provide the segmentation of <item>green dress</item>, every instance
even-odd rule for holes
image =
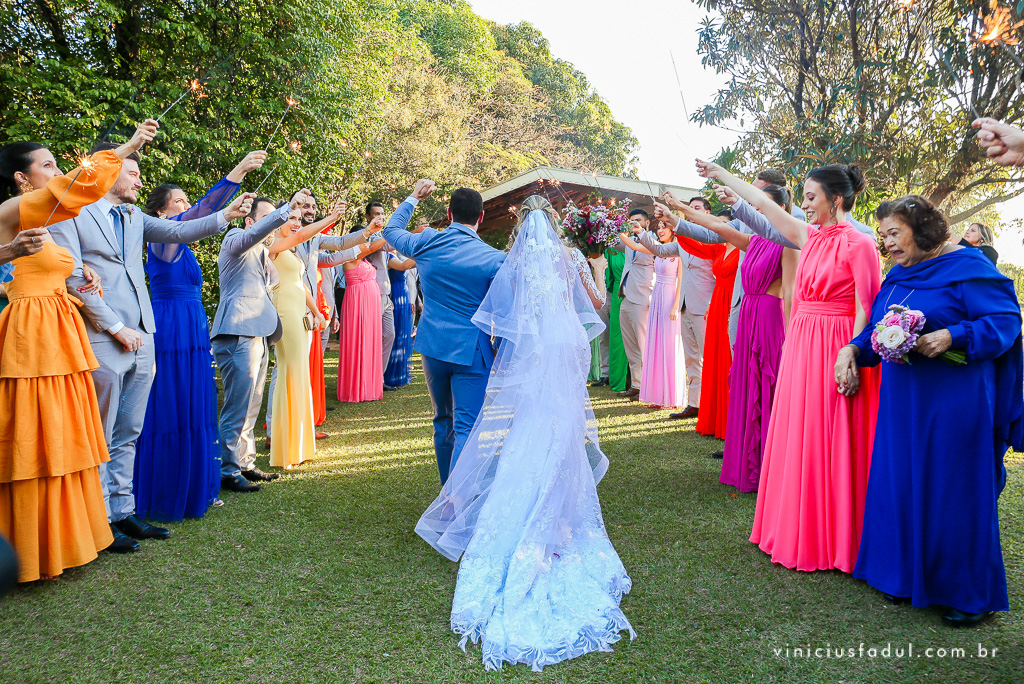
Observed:
[[[606,279],[610,299],[609,322],[609,383],[612,390],[623,391],[630,388],[628,361],[625,353],[621,335],[620,322],[620,308],[622,300],[619,295],[619,287],[625,261],[625,253],[613,250],[606,250],[605,254],[608,264]]]

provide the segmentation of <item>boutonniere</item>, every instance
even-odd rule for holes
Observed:
[[[121,209],[123,213],[127,213],[128,215],[133,217],[136,209],[134,205],[129,204],[121,205]]]

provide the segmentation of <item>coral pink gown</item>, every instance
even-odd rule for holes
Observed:
[[[834,377],[834,364],[839,349],[854,339],[855,297],[859,295],[862,309],[869,313],[881,281],[880,261],[874,242],[847,222],[819,229],[811,228],[799,261],[790,325],[786,337],[762,465],[751,540],[772,557],[772,561],[803,571],[835,569],[850,573],[856,564],[863,519],[864,504],[878,405],[880,375],[876,369],[860,368],[860,390],[851,398],[838,393]]]
[[[346,290],[342,305],[339,363],[337,390],[338,401],[355,402],[380,400],[383,395],[382,338],[382,322],[381,295],[377,284],[375,267],[363,259],[358,266],[345,272]]]

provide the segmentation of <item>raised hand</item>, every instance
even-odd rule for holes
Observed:
[[[715,184],[713,188],[719,200],[725,204],[732,206],[738,202],[742,198],[731,189],[727,187]]]
[[[666,191],[662,196],[665,205],[674,209],[680,209],[685,203],[681,200],[673,193],[670,191]]]
[[[430,196],[436,187],[436,183],[434,181],[427,179],[419,179],[413,189],[412,196],[418,200],[422,200]]]
[[[160,125],[155,119],[147,119],[137,128],[134,134],[128,143],[118,148],[118,153],[122,150],[126,150],[123,156],[119,154],[123,158],[140,149],[155,138]]]
[[[263,165],[267,157],[267,152],[263,150],[255,150],[248,153],[232,170],[227,177],[230,182],[240,183],[248,173],[260,169]]]
[[[253,201],[256,197],[255,193],[247,192],[239,194],[224,210],[224,215],[229,221],[247,216],[251,211]]]
[[[307,201],[311,198],[312,192],[308,189],[303,188],[297,192],[291,200],[290,205],[293,210],[296,210],[305,205]]]
[[[674,226],[676,222],[676,217],[672,212],[670,208],[664,204],[655,201],[655,219],[661,221],[668,223]],[[666,195],[670,195],[670,193],[665,193]]]
[[[725,170],[719,165],[713,162],[709,162],[698,159],[696,161],[696,166],[698,174],[702,177],[712,179],[718,179],[720,172]]]
[[[980,129],[977,135],[979,145],[986,151],[986,155],[1000,165],[1005,166],[1024,166],[1024,132],[1019,128],[988,117],[975,120],[971,125]]]
[[[330,217],[336,220],[341,218],[347,210],[347,204],[345,200],[340,200],[334,204],[330,213]]]

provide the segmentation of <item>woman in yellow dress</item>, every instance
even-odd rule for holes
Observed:
[[[273,436],[270,454],[270,466],[290,469],[315,455],[315,429],[309,357],[313,331],[307,330],[303,321],[308,310],[313,320],[312,329],[319,331],[327,323],[318,309],[312,294],[303,284],[302,277],[305,265],[295,254],[295,247],[340,218],[340,202],[326,219],[300,229],[300,212],[293,211],[288,221],[280,227],[268,249],[280,279],[272,292],[272,300],[282,322],[282,336],[275,346],[275,357],[277,376],[274,393],[270,400],[273,404],[270,429]]]
[[[67,292],[65,281],[76,267],[71,254],[46,235],[39,237],[43,244],[37,253],[14,260],[14,279],[6,285],[11,304],[0,313],[0,533],[10,541],[20,557],[19,582],[56,578],[66,568],[90,563],[113,539],[104,505],[98,465],[109,460],[91,371],[98,368],[75,297]],[[118,178],[122,159],[154,138],[158,125],[150,119],[138,129],[130,142],[113,151],[98,152],[65,177],[55,168],[44,188],[30,191],[0,204],[0,244],[11,242],[20,231],[42,227],[77,216],[81,208],[102,198]]]

